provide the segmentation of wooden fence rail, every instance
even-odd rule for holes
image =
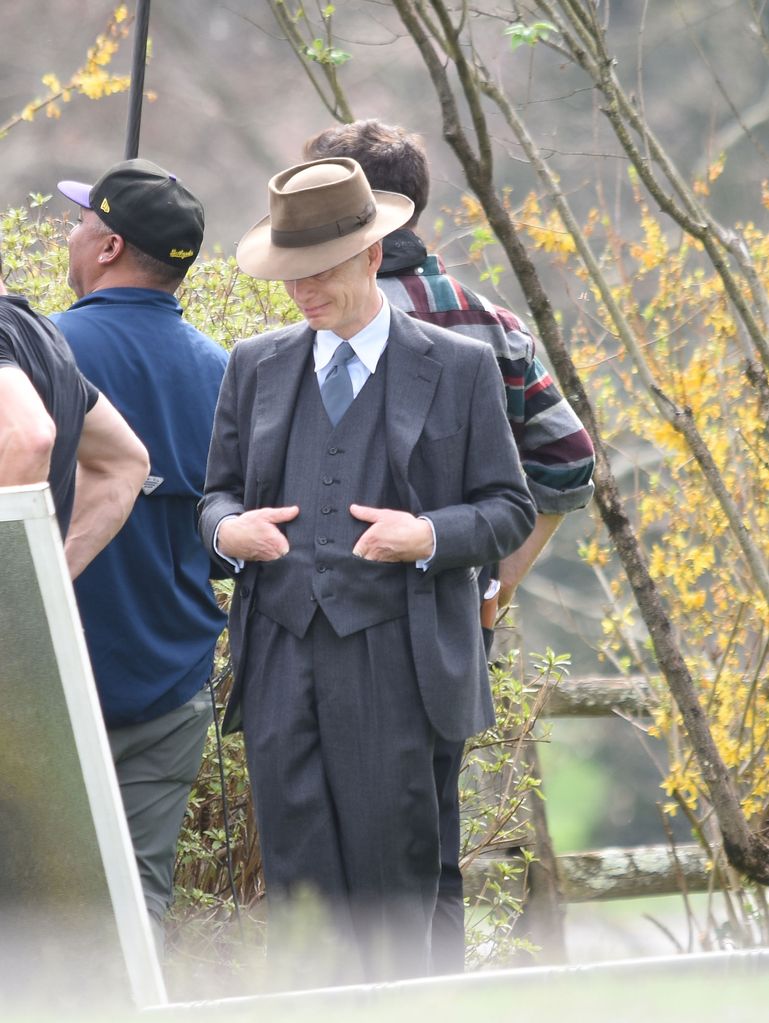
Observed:
[[[692,893],[708,891],[712,881],[706,852],[695,843],[671,847],[665,846],[643,846],[631,848],[606,848],[596,851],[555,856],[559,894],[564,903],[577,903],[676,894],[682,891]],[[498,865],[508,865],[516,860],[516,853],[505,856],[482,854],[463,869],[470,891]]]
[[[540,716],[546,718],[569,717],[607,717],[617,713],[628,716],[641,717],[647,716],[650,708],[657,700],[645,678],[638,676],[623,678],[586,677],[568,680],[550,690]],[[535,684],[531,688],[538,693],[541,685]]]
[[[564,908],[566,904],[672,894],[706,892],[714,885],[707,852],[695,844],[625,848],[607,848],[595,851],[555,856],[546,821],[546,805],[535,799],[530,807],[535,859],[527,872],[516,873],[510,885],[523,885],[522,878],[526,876],[526,889],[516,893],[524,904],[525,928],[532,940],[541,947],[540,963],[565,963]],[[648,718],[651,709],[665,692],[662,686],[658,694],[643,676],[624,678],[586,677],[569,679],[545,693],[535,684],[529,694],[533,707],[541,706],[538,716],[544,718],[574,717],[591,718],[618,716],[633,719]],[[502,852],[484,853],[464,867],[468,890],[479,889],[496,864],[509,864],[521,855],[519,850],[510,849]],[[525,754],[535,775],[541,777],[535,743]],[[547,792],[547,781],[543,778],[543,792]]]

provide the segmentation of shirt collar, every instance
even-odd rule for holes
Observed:
[[[181,316],[182,309],[174,294],[158,289],[130,287],[113,287],[95,290],[75,301],[70,308],[77,309],[85,306],[100,305],[114,303],[125,305],[168,307]]]
[[[388,339],[390,327],[390,305],[382,292],[378,290],[382,303],[376,316],[356,334],[348,340],[356,355],[370,373],[374,373]],[[329,363],[336,349],[342,340],[334,332],[327,330],[319,330],[316,334],[314,346],[314,367],[316,373]]]

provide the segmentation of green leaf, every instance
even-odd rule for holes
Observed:
[[[533,46],[540,41],[546,41],[550,33],[557,31],[556,26],[548,22],[540,21],[528,26],[521,22],[516,22],[506,28],[503,32],[510,37],[510,45],[513,52],[523,45]]]
[[[316,37],[310,45],[305,47],[303,52],[308,59],[321,64],[339,66],[351,59],[351,54],[334,47],[326,47],[322,39]]]

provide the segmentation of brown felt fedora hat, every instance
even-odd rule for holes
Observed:
[[[247,275],[264,280],[295,280],[311,276],[329,269],[356,255],[406,223],[412,217],[414,206],[410,199],[397,193],[372,190],[360,165],[353,159],[341,157],[318,160],[293,166],[274,176],[268,185],[270,214],[251,227],[241,239],[237,248],[237,264]]]

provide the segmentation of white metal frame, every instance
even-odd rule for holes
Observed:
[[[81,767],[132,995],[137,1008],[168,1004],[165,988],[156,952],[97,693],[48,484],[36,484],[17,488],[0,488],[0,522],[23,521],[46,617],[47,623]]]

